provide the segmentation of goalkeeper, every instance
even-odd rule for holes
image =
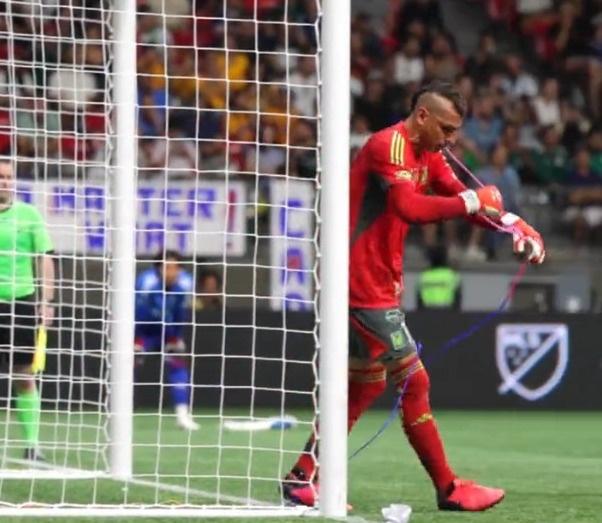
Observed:
[[[193,419],[190,412],[191,364],[186,345],[183,339],[183,328],[190,320],[193,286],[192,276],[181,268],[181,259],[176,251],[167,250],[156,257],[153,267],[139,274],[136,284],[135,317],[135,349],[138,354],[145,351],[160,350],[165,367],[164,375],[169,385],[171,399],[176,415],[176,422],[179,427],[191,431],[198,430],[199,426]]]
[[[15,182],[11,160],[1,159],[0,167],[0,361],[8,367],[15,393],[16,403],[16,416],[21,427],[26,448],[24,457],[28,460],[45,461],[38,447],[41,404],[32,367],[36,342],[36,328],[49,326],[53,321],[54,267],[52,256],[52,243],[42,217],[36,208],[29,204],[15,201]],[[36,284],[34,272],[41,284],[36,301]]]
[[[404,316],[399,307],[403,290],[402,269],[404,243],[410,224],[435,222],[464,216],[479,225],[488,226],[486,217],[516,230],[514,249],[522,254],[529,245],[528,260],[540,264],[544,258],[544,247],[540,235],[520,218],[504,211],[501,196],[494,186],[485,186],[475,191],[467,189],[456,177],[440,150],[454,142],[465,113],[465,101],[451,84],[434,83],[418,91],[412,101],[412,111],[407,119],[373,134],[352,162],[350,177],[350,278],[348,431],[385,389],[388,377],[402,394],[400,417],[406,436],[434,485],[438,507],[442,510],[480,511],[492,507],[504,498],[504,490],[479,485],[459,478],[449,465],[429,401],[429,377],[420,359],[416,345],[406,325]],[[314,505],[317,489],[317,464],[315,460],[315,437],[311,436],[302,454],[281,485],[285,501],[297,504]]]

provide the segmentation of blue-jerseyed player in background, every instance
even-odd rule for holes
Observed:
[[[161,350],[165,367],[164,376],[169,386],[171,400],[175,410],[177,426],[187,430],[196,430],[200,427],[193,419],[190,412],[191,362],[183,336],[185,324],[190,323],[192,298],[194,288],[192,275],[182,269],[180,256],[177,252],[169,250],[158,254],[153,266],[138,275],[136,283],[135,332],[135,352]]]

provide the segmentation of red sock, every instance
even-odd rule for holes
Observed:
[[[355,369],[349,371],[348,412],[348,433],[360,417],[370,406],[384,391],[386,387],[386,372],[382,364],[364,369]],[[301,469],[305,474],[307,478],[311,478],[315,475],[317,452],[315,437],[315,432],[308,440],[300,457],[294,467]]]
[[[403,428],[411,444],[438,491],[446,490],[456,476],[448,465],[442,441],[430,407],[429,398],[430,381],[427,373],[417,355],[415,358],[405,361],[392,373],[392,377],[397,385],[399,390],[403,390],[401,410]]]
[[[384,391],[386,387],[386,369],[380,364],[364,369],[353,369],[349,371],[348,396],[348,434],[361,416]]]

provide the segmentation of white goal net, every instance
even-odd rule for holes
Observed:
[[[0,157],[8,158],[16,181],[14,200],[32,204],[40,213],[52,242],[55,268],[55,320],[48,329],[45,371],[34,378],[41,400],[40,428],[35,428],[35,407],[20,404],[19,373],[12,358],[19,320],[11,299],[12,314],[1,318],[11,341],[2,347],[2,448],[0,452],[0,514],[36,513],[186,515],[275,515],[307,512],[283,505],[278,486],[303,448],[317,412],[319,177],[319,0],[11,0],[0,4]],[[0,263],[20,256],[18,239],[10,250],[0,245]],[[9,234],[0,214],[0,243]],[[38,269],[36,295],[39,301],[43,279]]]

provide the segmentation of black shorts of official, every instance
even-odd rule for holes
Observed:
[[[349,353],[351,357],[370,360],[386,362],[407,357],[417,352],[417,346],[405,322],[405,314],[397,308],[389,309],[368,309],[350,308],[349,313]]]
[[[33,295],[19,298],[13,302],[0,301],[0,365],[30,365],[33,361],[35,343],[37,320],[35,297]]]

